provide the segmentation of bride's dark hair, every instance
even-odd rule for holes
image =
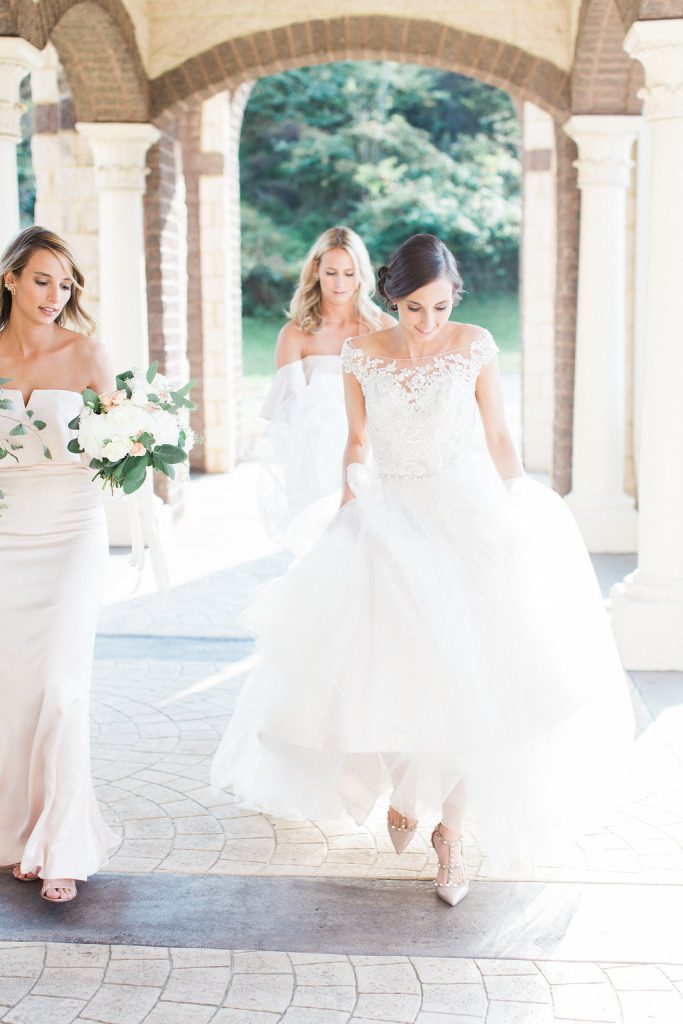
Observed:
[[[384,299],[389,308],[396,309],[396,300],[404,297],[438,278],[447,277],[452,283],[454,306],[459,303],[463,293],[463,281],[454,256],[445,244],[437,237],[431,234],[421,233],[410,237],[391,255],[388,265],[380,267],[377,277],[377,291]]]

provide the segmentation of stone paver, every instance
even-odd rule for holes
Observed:
[[[80,1021],[128,1024],[275,1024],[280,1021],[301,1024],[387,1024],[538,1024],[542,1022],[604,1022],[614,1024],[674,1024],[683,1019],[683,995],[680,990],[683,965],[637,965],[501,960],[355,956],[167,948],[89,946],[87,957],[80,946],[0,943],[0,1020],[9,1024],[69,1024]],[[51,990],[54,983],[53,952],[56,948],[61,980],[59,992]]]

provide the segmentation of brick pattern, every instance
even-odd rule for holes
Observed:
[[[19,34],[41,50],[50,39],[54,43],[69,80],[78,120],[103,121],[144,122],[148,120],[148,88],[147,77],[138,51],[133,24],[122,0],[42,0],[38,5],[31,0],[19,0],[10,14],[7,3],[0,5],[0,34]]]
[[[553,466],[553,486],[562,496],[571,490],[571,482],[575,343],[577,305],[580,195],[577,184],[577,173],[573,164],[578,156],[576,145],[558,124],[556,131],[557,187],[557,239],[555,321],[555,396]]]
[[[576,113],[639,114],[643,104],[636,94],[644,82],[642,65],[627,56],[623,48],[625,30],[614,0],[584,0],[579,23],[576,48],[576,56],[571,83],[572,112]]]
[[[161,139],[148,151],[147,162],[148,172],[147,189],[144,199],[148,324],[150,361],[158,360],[160,369],[174,382],[181,382],[188,377],[187,343],[187,316],[185,290],[187,217],[185,210],[185,194],[179,124],[168,119],[161,127]],[[183,479],[170,480],[157,474],[155,478],[155,492],[179,514],[182,509]]]
[[[192,96],[206,98],[218,91],[286,68],[299,67],[325,60],[387,59],[448,69],[471,76],[508,91],[521,100],[530,100],[556,116],[570,108],[569,76],[554,64],[512,45],[425,20],[370,16],[304,22],[277,29],[259,32],[226,41],[152,80],[150,84],[152,113],[155,117],[170,105],[181,103]]]
[[[239,180],[238,151],[241,122],[250,86],[244,85],[231,95],[217,94],[209,101],[197,101],[181,116],[188,213],[188,349],[193,377],[198,381],[193,425],[204,439],[204,444],[192,454],[193,468],[217,473],[233,468],[241,446],[241,385],[242,369]]]

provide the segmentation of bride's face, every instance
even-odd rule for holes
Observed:
[[[425,341],[433,339],[448,320],[453,307],[453,286],[448,278],[438,278],[404,297],[396,300],[401,327],[416,340]]]

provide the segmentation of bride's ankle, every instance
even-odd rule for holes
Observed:
[[[448,843],[455,842],[462,839],[462,832],[445,826],[443,823],[439,823],[437,826],[439,832],[443,840]]]

